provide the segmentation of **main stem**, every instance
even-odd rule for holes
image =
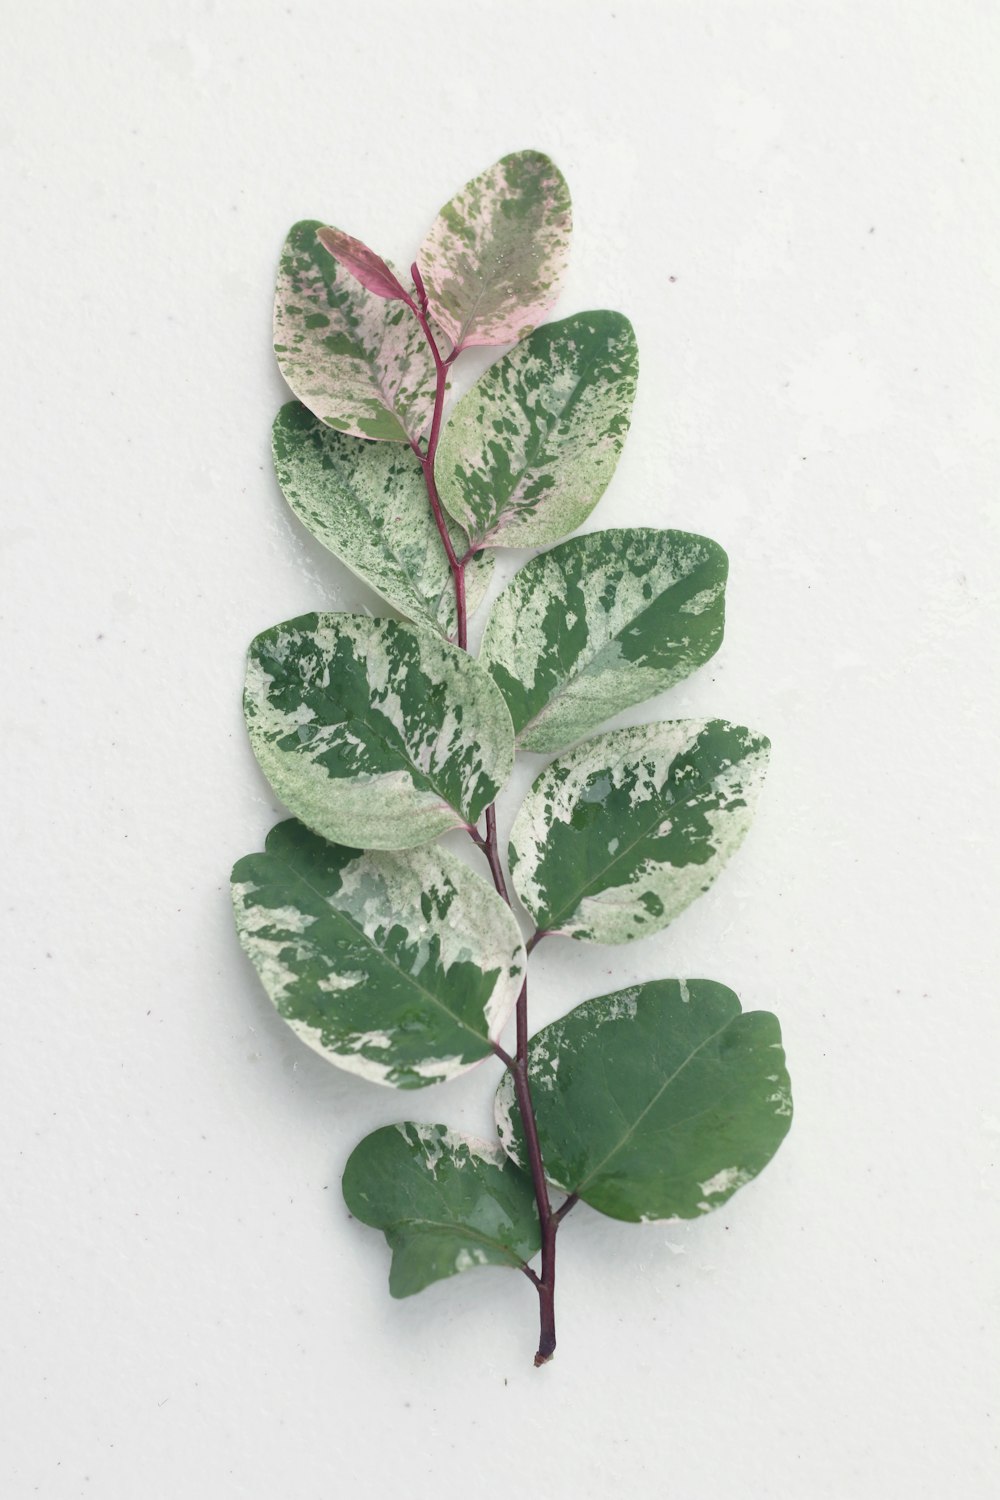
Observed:
[[[516,1050],[513,1059],[499,1045],[495,1049],[511,1073],[524,1136],[541,1229],[541,1272],[523,1268],[538,1292],[540,1321],[539,1343],[534,1362],[537,1367],[551,1359],[556,1347],[554,1300],[556,1235],[561,1220],[577,1200],[573,1194],[554,1212],[550,1201],[531,1093],[528,1069],[528,1040],[527,981],[525,977],[516,1004]],[[451,569],[455,595],[458,646],[467,651],[467,611],[465,571],[473,549],[459,557],[452,541],[436,484],[435,459],[441,430],[448,369],[462,349],[458,345],[443,359],[429,323],[427,297],[417,265],[410,268],[418,300],[410,303],[432,354],[436,375],[435,399],[426,449],[413,439],[410,444],[421,465],[431,510]],[[486,835],[471,827],[469,832],[486,857],[498,895],[511,906],[499,849],[494,804],[485,813]],[[529,954],[544,934],[536,931],[526,947]]]

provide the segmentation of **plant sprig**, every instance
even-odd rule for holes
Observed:
[[[578,1201],[625,1221],[697,1216],[719,1206],[766,1165],[789,1129],[792,1104],[777,1020],[766,1012],[744,1014],[734,992],[708,979],[666,979],[586,1000],[532,1038],[528,1018],[528,958],[544,937],[618,945],[662,930],[713,881],[746,834],[767,763],[767,739],[721,720],[671,721],[594,734],[613,715],[668,688],[712,657],[722,641],[727,557],[713,541],[677,530],[621,529],[574,536],[610,482],[628,430],[638,368],[634,332],[622,314],[595,310],[545,325],[566,269],[572,218],[567,184],[547,156],[524,150],[481,173],[441,210],[410,269],[410,285],[364,243],[317,220],[294,225],[282,255],[275,308],[275,353],[296,398],[274,425],[275,471],[290,506],[315,535],[405,618],[310,613],[266,630],[251,644],[244,701],[252,748],[292,817],[232,872],[238,934],[273,1003],[300,1036],[337,1066],[402,1090],[446,1081],[492,1055],[503,1063],[494,1143],[411,1121],[374,1131],[350,1155],[343,1193],[354,1216],[382,1230],[393,1251],[389,1290],[398,1297],[482,1264],[519,1268],[536,1288],[541,1320],[536,1365],[554,1354],[556,1234]],[[478,661],[467,653],[469,616],[487,592],[496,547],[549,547],[522,567],[493,604]],[[515,818],[504,865],[495,806],[519,748],[552,755]],[[444,420],[451,367],[473,345],[509,346]],[[491,885],[433,841],[462,827],[483,855]],[[525,940],[515,915],[511,889],[534,924]],[[513,1012],[514,1051],[501,1039]]]

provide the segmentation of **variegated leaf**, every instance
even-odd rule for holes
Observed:
[[[664,928],[710,885],[748,831],[766,767],[769,741],[752,731],[717,720],[656,723],[609,732],[586,742],[549,765],[537,779],[514,821],[508,857],[515,889],[540,929],[598,943],[626,943]]]
[[[401,849],[425,843],[451,828],[475,824],[508,777],[513,762],[513,732],[508,709],[488,673],[472,657],[428,631],[394,620],[349,614],[309,614],[268,629],[251,643],[244,702],[252,749],[275,791],[296,816],[325,838],[357,848]]]
[[[660,693],[695,670],[717,651],[723,636],[727,559],[724,550],[707,538],[685,532],[645,529],[600,531],[569,540],[527,563],[497,598],[487,623],[479,659],[487,666],[509,704],[519,745],[546,754],[573,744],[625,708]]]
[[[429,426],[435,397],[435,370],[431,354],[415,317],[403,302],[386,301],[367,289],[318,242],[319,220],[298,222],[289,233],[281,255],[274,308],[274,346],[281,372],[294,394],[329,427],[361,438],[401,442],[421,437]]]
[[[721,1205],[769,1163],[790,1128],[793,1104],[777,1018],[767,1012],[742,1013],[738,997],[725,986],[704,979],[654,981],[587,1001],[533,1037],[528,1053],[531,1091],[547,1176],[553,1183],[611,1217],[631,1221],[696,1217]],[[509,1075],[505,1075],[497,1093],[497,1120],[502,1142],[514,1161],[522,1165],[526,1159],[521,1123]]]
[[[409,1122],[382,1128],[367,1136],[351,1154],[343,1176],[343,1196],[353,1217],[383,1231],[392,1253],[389,1283],[391,1296],[402,1298],[418,1292],[431,1283],[480,1266],[495,1265],[521,1269],[540,1247],[540,1230],[531,1181],[513,1166],[496,1144],[461,1135],[443,1126]]]
[[[272,445],[277,478],[290,507],[307,528],[354,572],[404,615],[453,637],[457,624],[452,576],[428,501],[421,465],[409,447],[370,443],[332,431],[297,401],[282,407],[273,426]],[[493,565],[492,553],[484,552],[466,566],[467,607],[471,614],[486,593]],[[467,543],[454,536],[457,549],[463,553]]]
[[[515,547],[547,545],[578,528],[598,502],[614,473],[628,430],[637,377],[637,349],[631,323],[620,313],[596,310],[541,327],[493,365],[454,407],[438,448],[436,471],[442,502],[475,542]]]
[[[335,1065],[374,1081],[402,1088],[418,1088],[454,1077],[491,1054],[515,1003],[526,963],[520,932],[511,910],[483,880],[458,859],[437,846],[401,852],[362,852],[326,842],[293,819],[271,830],[265,852],[240,859],[233,871],[233,901],[239,937],[275,1007],[301,1039]]]
[[[442,208],[418,253],[417,262],[424,281],[433,318],[455,347],[503,344],[522,338],[540,321],[558,297],[567,266],[572,219],[570,196],[563,176],[548,157],[532,150],[510,154],[476,177]]]

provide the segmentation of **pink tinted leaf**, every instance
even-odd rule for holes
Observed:
[[[385,261],[362,242],[340,230],[325,226],[318,231],[318,239],[325,249],[368,290],[385,300],[401,300],[412,306],[412,300]]]
[[[548,157],[535,151],[520,151],[505,157],[470,182],[442,209],[424,241],[417,258],[435,323],[457,347],[514,343],[527,335],[544,317],[558,297],[567,266],[572,217],[570,195],[562,174]]]

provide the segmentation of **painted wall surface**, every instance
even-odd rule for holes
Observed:
[[[997,772],[998,55],[1000,15],[977,0],[788,0],[513,0],[489,3],[184,0],[39,0],[7,12],[0,107],[4,455],[2,493],[3,993],[3,1426],[0,1489],[6,1500],[306,1500],[344,1496],[671,1496],[675,1500],[972,1500],[997,1490]],[[313,607],[370,608],[376,601],[309,537],[281,501],[269,466],[269,422],[285,394],[269,350],[270,293],[279,244],[293,219],[325,217],[403,263],[441,202],[475,171],[523,145],[555,155],[574,191],[577,236],[562,313],[609,305],[634,319],[642,363],[634,426],[616,477],[589,525],[666,525],[707,532],[732,556],[728,642],[697,677],[620,721],[720,714],[771,734],[773,767],[754,830],[720,882],[667,932],[624,950],[544,944],[532,1004],[537,1026],[616,983],[676,974],[717,978],[781,1017],[796,1091],[795,1128],[771,1168],[722,1210],[694,1224],[629,1227],[580,1209],[561,1237],[559,1357],[546,1372],[531,1368],[535,1307],[523,1277],[484,1270],[392,1304],[382,1238],[348,1219],[337,1187],[343,1162],[363,1132],[406,1115],[487,1130],[495,1065],[405,1099],[330,1068],[277,1020],[235,943],[227,872],[280,815],[247,746],[239,706],[243,650],[258,629]],[[529,780],[525,772],[502,805],[508,823]]]

